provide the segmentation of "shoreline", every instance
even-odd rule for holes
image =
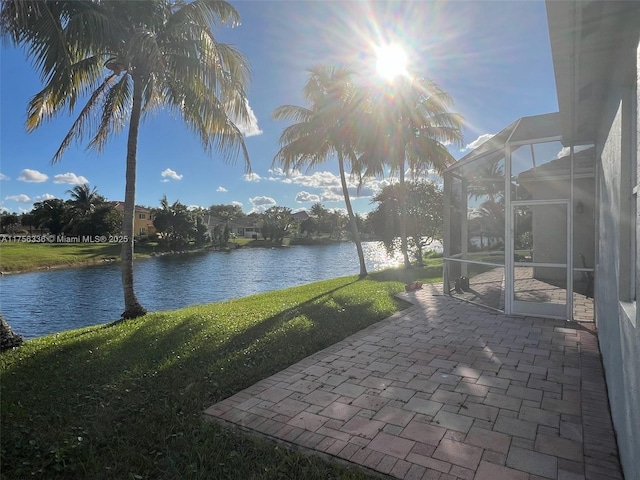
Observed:
[[[209,246],[189,250],[177,251],[170,251],[134,253],[134,260],[151,258],[169,255],[173,255],[192,254],[214,252],[228,252],[239,249],[248,248],[282,248],[290,246],[310,246],[327,245],[333,243],[341,243],[346,240],[334,240],[330,241],[324,240],[306,241],[300,242],[299,240],[292,243],[290,241],[279,245],[272,244],[262,240],[263,244],[253,244],[250,242],[246,244],[236,243],[231,243],[225,248]],[[114,263],[121,263],[119,255],[99,258],[91,258],[71,263],[56,263],[49,265],[35,265],[30,267],[13,270],[0,268],[0,276],[48,271],[69,268],[100,265],[110,265]]]

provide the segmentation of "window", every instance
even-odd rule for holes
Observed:
[[[139,215],[139,219],[144,220],[146,219],[146,214],[144,213],[140,213]]]

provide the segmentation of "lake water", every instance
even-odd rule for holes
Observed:
[[[333,278],[358,274],[359,266],[355,246],[351,242],[321,246],[293,246],[273,249],[247,248],[226,252],[213,252],[159,257],[135,261],[136,293],[141,304],[150,311],[172,310],[190,305],[211,303]],[[123,309],[123,297],[119,264],[109,264],[0,276],[0,310],[16,332],[27,339],[74,328],[109,322],[118,319]],[[375,271],[401,264],[401,257],[389,257],[380,242],[363,242],[368,271]]]

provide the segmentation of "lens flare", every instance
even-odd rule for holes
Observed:
[[[397,76],[407,74],[407,56],[405,50],[400,46],[396,44],[391,44],[376,48],[376,69],[379,75],[388,80],[392,80]]]

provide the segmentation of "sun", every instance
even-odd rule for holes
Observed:
[[[389,81],[393,80],[397,76],[407,74],[407,55],[403,48],[396,44],[390,44],[376,48],[376,68],[378,75],[379,75]]]

